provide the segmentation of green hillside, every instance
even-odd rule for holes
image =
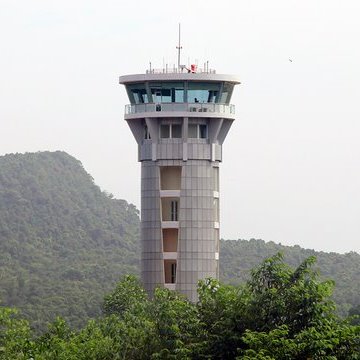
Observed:
[[[38,328],[58,315],[64,316],[72,326],[80,326],[90,317],[96,316],[101,312],[99,307],[105,292],[109,291],[120,276],[126,273],[137,273],[139,265],[138,237],[139,225],[138,210],[123,200],[114,200],[99,189],[77,160],[63,152],[41,152],[35,153],[8,155],[0,157],[0,298],[3,304],[18,307],[25,316],[31,319],[33,325]]]
[[[271,242],[266,243],[262,240],[257,240],[253,239],[249,241],[245,240],[230,240],[221,242],[220,265],[220,272],[221,280],[228,283],[237,284],[249,278],[250,274],[250,270],[265,259],[279,252],[283,252],[285,261],[293,267],[297,267],[302,261],[311,256],[315,256],[317,260],[316,266],[322,278],[327,279],[331,279],[335,281],[334,299],[338,306],[338,310],[341,315],[346,316],[350,308],[360,303],[360,255],[354,251],[343,255],[335,253],[318,252],[310,249],[304,249],[299,246],[285,246]]]
[[[100,315],[100,307],[104,294],[109,292],[122,275],[127,273],[139,274],[139,215],[137,209],[126,201],[113,199],[96,186],[79,161],[63,152],[41,152],[24,154],[13,154],[0,157],[0,298],[3,305],[18,307],[38,331],[58,315],[64,316],[71,326],[80,327],[90,318]],[[307,256],[316,255],[322,276],[336,280],[335,298],[343,315],[350,307],[360,304],[360,255],[353,253],[343,255],[305,250],[298,246],[287,247],[258,240],[221,241],[221,278],[224,282],[239,283],[248,278],[250,269],[255,267],[264,259],[280,251],[284,252],[286,261],[296,267]]]

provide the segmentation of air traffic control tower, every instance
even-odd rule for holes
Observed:
[[[230,102],[234,86],[240,83],[235,76],[219,74],[209,68],[199,69],[194,64],[188,69],[184,66],[157,70],[152,68],[144,74],[120,76],[120,84],[125,85],[130,102],[125,109],[125,118],[138,144],[138,159],[141,163],[141,274],[143,283],[150,296],[158,285],[184,293],[192,301],[197,301],[197,284],[199,280],[209,277],[218,278],[219,270],[219,165],[222,160],[222,145],[235,117],[235,107]]]

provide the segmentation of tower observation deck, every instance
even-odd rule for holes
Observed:
[[[184,293],[191,301],[197,301],[197,282],[208,277],[219,278],[219,165],[222,160],[222,145],[235,117],[235,108],[230,102],[234,86],[240,83],[235,76],[218,74],[208,69],[204,71],[198,70],[189,72],[177,68],[175,69],[150,70],[143,74],[121,76],[119,83],[125,85],[130,102],[125,108],[125,118],[138,144],[138,159],[141,164],[141,275],[144,286],[150,295],[158,285]]]

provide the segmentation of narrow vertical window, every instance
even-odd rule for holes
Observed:
[[[214,229],[214,234],[215,248],[215,252],[219,253],[219,229]]]
[[[199,127],[199,138],[204,139],[208,138],[207,137],[207,125],[205,124],[200,124]]]
[[[219,200],[218,198],[214,198],[214,220],[215,222],[219,222]]]
[[[172,263],[171,266],[171,283],[176,283],[176,275],[177,265],[176,263]]]
[[[172,201],[171,202],[171,221],[178,221],[178,201],[174,200]]]
[[[164,272],[165,284],[174,284],[176,283],[176,279],[177,265],[176,260],[164,260]]]
[[[213,175],[214,187],[214,191],[219,191],[219,168],[217,167],[213,167]]]

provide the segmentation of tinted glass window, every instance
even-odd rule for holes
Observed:
[[[167,103],[171,102],[172,97],[171,94],[171,89],[163,89],[165,88],[161,89],[161,102]]]
[[[184,102],[184,89],[175,89],[175,102],[180,103]]]
[[[184,102],[184,87],[183,83],[176,83],[167,82],[163,83],[150,83],[150,87],[153,100],[154,103],[159,103]]]
[[[188,102],[191,103],[197,103],[195,102],[203,103],[216,102],[219,92],[220,88],[220,84],[218,83],[203,83],[189,82],[188,87]]]

